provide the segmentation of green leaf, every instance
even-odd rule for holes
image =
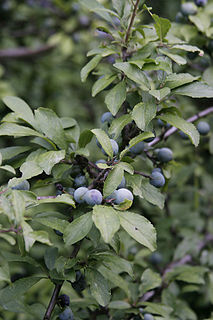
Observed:
[[[159,303],[147,302],[143,302],[143,305],[147,306],[146,308],[146,312],[148,312],[160,315],[167,318],[165,319],[167,320],[171,319],[170,313],[171,314],[173,310],[174,309],[169,306]]]
[[[85,237],[89,232],[92,227],[93,222],[92,219],[92,213],[90,212],[85,214],[84,214],[78,218],[77,218],[71,223],[67,226],[64,232],[64,240],[67,245],[71,245],[79,241]]]
[[[122,151],[120,155],[120,159],[122,159],[122,158],[129,150],[129,149],[138,143],[148,138],[153,137],[154,137],[154,134],[151,132],[145,132],[131,139],[129,143],[128,147],[127,147]]]
[[[94,97],[100,92],[112,83],[116,78],[116,76],[112,75],[114,76],[112,76],[107,75],[102,78],[98,79],[94,84],[92,88],[92,97]]]
[[[213,87],[210,86],[202,82],[196,82],[191,84],[185,85],[172,91],[172,93],[180,95],[188,96],[194,98],[212,98],[213,96]]]
[[[169,20],[164,18],[162,18],[155,14],[152,14],[152,18],[155,20],[156,24],[154,24],[155,29],[160,41],[163,42],[164,39],[168,32],[171,27],[171,24]]]
[[[132,264],[128,261],[116,255],[115,255],[108,251],[104,252],[98,252],[91,256],[91,258],[93,258],[97,260],[102,262],[106,267],[110,269],[117,274],[125,272],[129,274],[132,278],[134,276],[133,271]]]
[[[127,185],[128,185],[133,189],[133,193],[135,196],[139,196],[139,197],[143,198],[142,190],[141,186],[142,182],[142,176],[138,175],[132,175],[134,176],[127,175]]]
[[[109,173],[104,183],[103,193],[104,197],[106,197],[112,193],[118,187],[121,182],[124,175],[124,169],[118,166],[114,166],[110,172]]]
[[[63,195],[60,195],[54,198],[49,198],[43,197],[45,198],[40,197],[38,201],[38,204],[49,203],[62,203],[67,204],[71,206],[75,207],[75,201],[74,203],[73,198],[71,195],[65,194],[61,194]]]
[[[186,44],[176,44],[171,46],[173,47],[171,48],[176,49],[183,50],[189,52],[199,52],[199,54],[201,57],[204,53],[203,50],[200,49],[196,46],[194,46]]]
[[[93,133],[90,130],[86,129],[80,134],[78,145],[79,145],[79,148],[85,148],[86,145],[91,141],[93,137]]]
[[[65,220],[64,220],[54,217],[48,216],[50,217],[35,217],[34,220],[35,221],[40,223],[44,225],[53,229],[58,230],[63,233],[64,233],[65,228],[69,225],[69,222]]]
[[[52,169],[54,165],[58,163],[63,159],[65,158],[65,150],[61,150],[59,151],[49,151],[42,154],[38,157],[37,161],[38,165],[42,168],[47,175],[50,175]]]
[[[168,112],[168,113],[159,116],[157,117],[164,121],[179,129],[189,136],[190,139],[195,146],[198,146],[199,142],[200,136],[196,128],[193,124],[188,122],[182,118],[176,115],[172,114]]]
[[[157,273],[153,271],[150,269],[146,269],[143,273],[141,277],[141,284],[139,290],[140,290],[140,294],[143,295],[148,291],[150,291],[150,290],[160,286],[162,281],[161,278],[161,276]]]
[[[123,12],[124,8],[125,1],[123,0],[112,0],[112,4],[114,9],[116,10],[120,17],[121,17]]]
[[[131,306],[128,302],[120,300],[115,300],[117,301],[113,301],[109,303],[108,307],[109,309],[113,309],[120,310],[127,309],[131,308]]]
[[[35,118],[38,124],[41,131],[60,148],[62,149],[66,149],[67,145],[66,141],[65,134],[60,118],[57,116],[53,110],[45,108],[38,108],[35,112]]]
[[[15,216],[16,224],[19,225],[22,221],[24,217],[25,211],[25,201],[21,191],[16,190],[12,190],[12,192],[11,196],[13,208]]]
[[[169,95],[171,90],[169,89],[171,88],[165,87],[164,88],[157,90],[150,90],[149,93],[150,94],[155,97],[158,101],[160,101],[166,97],[168,95]]]
[[[114,139],[117,139],[119,136],[122,130],[126,125],[132,121],[132,119],[131,115],[127,114],[125,114],[113,120],[109,129],[109,134],[113,136]]]
[[[25,101],[17,97],[12,96],[8,96],[4,98],[3,97],[3,101],[7,106],[8,107],[18,115],[18,117],[24,120],[28,123],[32,125],[36,130],[34,115],[31,109]]]
[[[97,55],[93,58],[82,68],[81,73],[81,81],[84,82],[85,82],[89,74],[98,64],[102,58],[102,56],[101,55]]]
[[[141,89],[145,91],[147,91],[150,89],[150,85],[148,80],[145,75],[144,72],[137,67],[127,62],[121,62],[119,63],[115,63],[113,66],[118,69],[122,71],[128,78],[140,85]]]
[[[146,178],[144,179],[143,179],[141,187],[142,197],[152,204],[156,205],[161,209],[163,209],[165,200],[165,195],[164,195],[156,188],[149,183]]]
[[[56,260],[58,256],[58,248],[54,247],[50,248],[47,248],[44,255],[44,259],[46,266],[49,270],[53,270],[55,265]]]
[[[10,285],[9,285],[3,289],[0,290],[0,305],[2,305],[4,307],[5,304],[16,299],[22,295],[27,291],[42,278],[40,277],[34,277],[30,276],[30,277],[23,278],[16,281]]]
[[[117,211],[118,217],[119,215],[121,225],[128,234],[138,242],[153,251],[156,249],[156,231],[151,222],[141,215],[130,212],[123,212]]]
[[[2,123],[0,127],[0,136],[5,136],[3,135],[10,136],[18,137],[31,136],[37,136],[43,138],[45,137],[40,133],[34,130],[27,127],[26,127],[12,123]]]
[[[11,282],[10,277],[9,267],[8,263],[5,262],[2,266],[1,264],[0,271],[0,281],[4,281],[9,283]]]
[[[14,157],[31,149],[31,147],[29,146],[16,146],[14,147],[8,147],[0,149],[0,152],[2,156],[2,160],[4,160],[2,161],[10,159]]]
[[[16,173],[15,169],[11,166],[9,165],[3,165],[5,166],[0,166],[0,169],[7,171],[15,175]]]
[[[86,271],[86,278],[90,286],[90,290],[92,295],[97,301],[101,306],[105,306],[109,303],[111,294],[110,291],[107,280],[104,278],[100,272],[94,269],[88,268]]]
[[[188,73],[180,73],[178,74],[174,73],[169,75],[168,75],[166,79],[166,83],[165,85],[171,89],[173,89],[177,87],[181,86],[185,84],[190,83],[200,78],[199,77],[195,77]]]
[[[130,296],[130,292],[128,286],[128,282],[123,279],[122,277],[103,265],[101,265],[98,269],[104,277],[110,281],[111,282],[113,287],[116,286],[117,286],[123,290],[129,298]]]
[[[110,55],[118,53],[118,52],[108,46],[108,47],[99,48],[95,48],[89,51],[87,54],[88,57],[94,55],[101,55],[102,57],[106,57]]]
[[[115,116],[119,110],[126,98],[126,85],[124,81],[122,81],[119,83],[110,90],[107,94],[105,98],[105,102],[110,112]]]
[[[178,64],[179,65],[183,65],[187,63],[187,60],[181,56],[177,54],[174,54],[168,51],[161,49],[159,49],[159,52],[167,56],[172,60]]]
[[[123,161],[119,162],[116,166],[121,168],[125,171],[132,175],[134,174],[134,170],[133,166],[126,162],[121,162]]]
[[[115,233],[119,230],[120,226],[119,218],[118,217],[115,210],[111,207],[103,206],[99,205],[94,207],[93,210],[92,218],[96,226],[100,231],[103,238],[106,243],[109,243],[112,239]]]
[[[98,2],[99,1],[93,0],[79,0],[79,2],[89,10],[96,13],[102,17],[102,18],[110,23],[114,22],[113,21],[111,17],[108,13],[109,12],[104,11],[105,7]]]
[[[90,131],[96,136],[96,137],[99,142],[104,150],[108,155],[111,159],[113,156],[113,151],[111,143],[109,138],[107,134],[101,129],[94,129]]]
[[[21,165],[20,170],[22,172],[22,176],[20,180],[21,183],[21,180],[29,179],[35,176],[40,175],[43,171],[43,169],[34,161],[26,161]]]
[[[200,266],[193,266],[185,265],[183,266],[178,266],[169,272],[166,273],[165,280],[167,282],[169,282],[175,279],[178,280],[183,281],[188,283],[203,284],[205,283],[204,276],[204,275],[208,270],[207,268]]]
[[[151,102],[146,102],[148,103],[140,102],[142,103],[138,103],[134,108],[132,112],[132,117],[133,119],[136,123],[139,129],[146,131],[149,124],[151,120],[155,117],[157,109],[157,105]]]

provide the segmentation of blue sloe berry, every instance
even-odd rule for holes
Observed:
[[[181,6],[181,11],[185,16],[194,15],[197,13],[197,6],[192,2],[184,2],[186,3],[182,3]]]
[[[74,317],[72,311],[69,307],[66,307],[64,311],[63,312],[59,314],[59,320],[74,320]]]
[[[150,184],[158,188],[162,187],[162,185],[163,187],[165,183],[165,179],[162,173],[158,172],[154,171],[156,172],[152,172],[150,179]]]
[[[110,113],[112,112],[104,112],[106,113],[102,114],[101,118],[101,122],[104,123],[105,122],[110,123],[113,119],[114,118],[112,114]]]
[[[88,190],[88,188],[84,187],[79,187],[79,188],[75,190],[74,195],[74,200],[79,203],[83,203],[84,201],[84,197],[86,193]]]
[[[157,172],[162,173],[162,172],[161,168],[154,168],[152,171],[152,173]]]
[[[208,123],[204,121],[200,121],[197,125],[197,129],[201,135],[207,135],[209,133],[210,129],[210,127]]]
[[[96,189],[92,189],[87,191],[84,197],[85,202],[89,205],[93,206],[96,205],[100,205],[102,203],[102,199],[103,199],[102,195],[100,191]]]
[[[83,187],[84,185],[84,188],[87,184],[87,180],[85,176],[86,175],[77,175],[79,176],[75,177],[74,182],[75,187]]]
[[[147,313],[145,313],[144,316],[144,320],[154,320],[153,316],[151,314]]]
[[[133,201],[133,196],[132,192],[125,188],[122,188],[118,190],[117,191],[115,195],[116,199],[115,197],[115,203],[118,204],[119,204],[126,200],[130,200]]]
[[[158,160],[161,162],[168,162],[172,160],[173,158],[173,153],[171,149],[167,148],[163,148],[159,149],[159,150],[157,154]]]
[[[162,261],[162,255],[158,252],[154,252],[150,255],[149,260],[153,265],[157,265],[161,263]]]

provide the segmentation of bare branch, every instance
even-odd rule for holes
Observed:
[[[153,146],[161,141],[166,139],[178,130],[176,127],[173,127],[168,130],[167,130],[163,136],[156,137],[152,142],[148,143],[149,148],[150,147]],[[210,107],[206,109],[191,117],[187,119],[188,120],[186,121],[191,123],[197,120],[206,116],[211,113],[213,113],[213,107]]]
[[[44,45],[35,49],[34,49],[23,47],[7,49],[4,49],[0,50],[0,60],[7,59],[15,59],[30,58],[34,58],[40,55],[45,54],[54,49],[56,47],[53,45]]]

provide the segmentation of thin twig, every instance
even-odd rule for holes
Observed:
[[[136,17],[136,15],[139,3],[140,0],[136,0],[130,20],[130,22],[128,26],[124,40],[124,45],[122,49],[122,57],[123,61],[126,61],[127,57],[126,52],[127,54],[127,44],[131,33],[131,29],[133,25],[135,17]]]
[[[37,57],[37,56],[48,52],[55,48],[55,46],[53,45],[44,45],[35,49],[34,49],[23,47],[7,49],[4,49],[0,50],[0,61],[1,59],[5,59],[30,58]]]
[[[48,306],[45,314],[43,320],[50,320],[51,318],[52,313],[57,302],[60,291],[64,282],[63,280],[60,284],[56,284],[52,295]],[[74,247],[74,248],[70,256],[70,259],[72,259],[76,257],[80,249],[81,242],[78,242]]]
[[[178,130],[176,127],[173,127],[168,130],[167,130],[163,136],[156,137],[152,142],[148,143],[149,148],[150,147],[155,145],[161,141],[166,139],[173,134]],[[191,123],[197,120],[206,116],[211,113],[213,113],[213,107],[210,107],[206,109],[191,117],[186,120],[186,121]]]
[[[137,174],[142,176],[146,178],[150,178],[150,175],[139,171],[134,171],[134,174]]]
[[[18,232],[22,229],[18,228],[17,229],[13,227],[12,227],[8,229],[4,229],[0,230],[0,233],[10,233],[8,232],[20,233]]]

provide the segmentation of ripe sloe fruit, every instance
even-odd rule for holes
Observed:
[[[152,171],[152,173],[157,172],[162,173],[162,172],[161,168],[154,168]]]
[[[92,206],[96,205],[100,205],[102,203],[102,199],[103,199],[102,195],[100,191],[96,189],[92,189],[87,191],[84,197],[84,200],[87,204]]]
[[[84,201],[84,197],[86,193],[88,190],[89,189],[85,187],[81,187],[77,189],[76,189],[74,193],[74,200],[79,203],[83,203]]]
[[[150,184],[158,188],[162,187],[162,185],[163,187],[165,183],[165,179],[162,173],[158,172],[154,171],[156,172],[152,172],[150,179]]]
[[[153,316],[151,314],[147,313],[145,313],[144,316],[144,320],[154,320]]]
[[[85,278],[83,274],[82,275],[81,271],[77,270],[79,271],[76,271],[76,281],[72,283],[71,284],[74,290],[78,292],[79,293],[85,289],[86,285]]]
[[[78,175],[74,180],[75,187],[83,187],[84,185],[84,188],[87,184],[87,180],[85,176],[83,175]]]
[[[133,194],[129,190],[125,188],[122,188],[118,190],[117,191],[115,195],[116,199],[115,197],[115,203],[118,204],[122,203],[125,199],[133,201]]]
[[[185,16],[194,15],[197,13],[197,6],[192,2],[184,2],[186,3],[182,3],[181,7],[181,11]]]
[[[62,320],[74,320],[74,317],[72,311],[69,307],[66,307],[64,311],[63,312],[59,314],[59,319]]]
[[[105,122],[110,123],[113,119],[114,118],[112,114],[110,113],[112,112],[104,112],[106,113],[102,114],[101,118],[101,122],[104,123]]]
[[[209,133],[210,129],[210,127],[208,123],[204,121],[200,121],[197,125],[197,129],[201,135],[207,135]]]
[[[173,158],[173,154],[171,149],[167,148],[163,148],[159,149],[159,150],[157,154],[158,160],[161,162],[168,162],[172,160]]]
[[[159,252],[156,252],[152,253],[149,259],[150,261],[153,265],[157,265],[161,263],[162,261],[162,256]]]

